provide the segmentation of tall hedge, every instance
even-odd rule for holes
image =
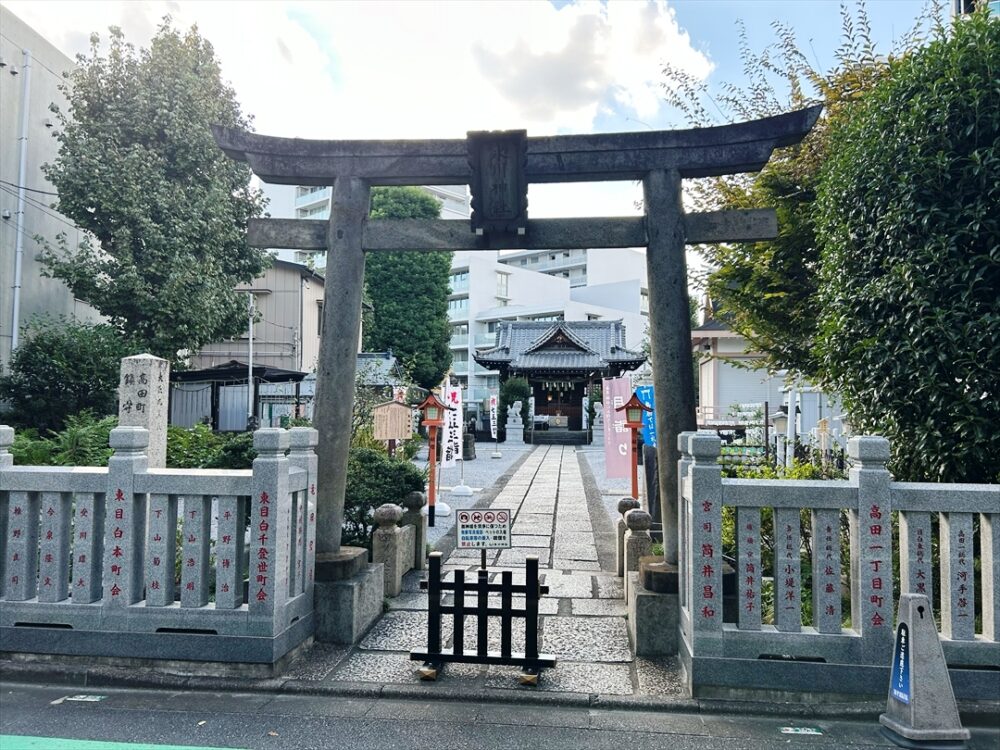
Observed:
[[[818,194],[817,232],[823,248],[820,289],[820,331],[817,350],[829,386],[841,394],[855,432],[885,433],[893,442],[892,470],[900,480],[1000,482],[1000,55],[1000,18],[978,13],[937,32],[933,41],[920,51],[893,64],[892,73],[833,128]]]

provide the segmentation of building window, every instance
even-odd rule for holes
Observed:
[[[468,297],[463,297],[461,298],[453,299],[448,301],[448,309],[449,313],[454,313],[468,310],[469,301]]]
[[[323,186],[297,186],[296,197],[300,198],[326,190],[327,188]]]
[[[468,324],[460,324],[452,326],[452,336],[467,335],[468,333]]]
[[[321,301],[317,301],[317,336],[321,336],[323,331],[324,311],[324,303]]]
[[[314,217],[324,213],[325,215],[328,210],[328,206],[324,204],[308,209],[297,209],[297,218],[304,219]]]
[[[521,266],[525,266],[527,263],[527,259],[523,258],[521,260],[520,258],[519,265]]]
[[[468,362],[468,350],[456,350],[452,355],[453,362]]]
[[[587,314],[587,320],[590,321],[594,321],[602,319],[600,315],[592,314]]]
[[[509,276],[507,273],[499,272],[497,274],[497,287],[496,296],[502,298],[508,298],[509,283],[508,285]]]
[[[530,263],[535,264],[538,262],[538,256],[532,256],[530,259]]]

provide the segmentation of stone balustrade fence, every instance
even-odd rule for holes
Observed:
[[[0,426],[0,539],[5,540],[0,560],[0,637],[5,651],[120,657],[244,662],[272,664],[313,634],[313,575],[315,556],[316,431],[308,428],[262,429],[253,434],[256,457],[252,470],[152,469],[147,466],[148,431],[139,427],[115,427],[109,440],[114,452],[106,468],[14,466],[9,451],[15,431]]]
[[[883,437],[852,437],[847,448],[852,464],[847,481],[802,481],[723,479],[719,462],[720,440],[713,432],[680,434],[680,657],[695,695],[708,695],[731,687],[820,692],[884,694],[895,632],[896,576],[903,593],[927,593],[940,620],[940,634],[957,696],[997,700],[1000,648],[1000,485],[895,483],[886,467],[890,444]],[[734,576],[738,613],[733,623],[723,617],[723,576]],[[736,546],[732,568],[723,557],[723,523],[731,523]],[[841,534],[849,535],[850,559],[842,562]],[[764,540],[770,542],[774,557],[765,570]],[[803,599],[811,604],[810,623],[804,623]],[[762,618],[767,603],[772,624]],[[808,530],[809,548],[801,530]]]

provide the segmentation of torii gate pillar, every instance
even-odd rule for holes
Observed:
[[[682,432],[696,430],[689,304],[685,253],[686,238],[680,173],[675,170],[654,170],[647,173],[643,181],[647,239],[647,264],[650,344],[656,399],[657,462],[665,563],[678,564],[678,516],[677,477],[679,454],[676,437]]]
[[[332,564],[340,566],[346,471],[350,444],[357,357],[359,348],[365,266],[362,236],[370,205],[370,188],[366,182],[356,177],[344,176],[335,179],[332,189],[331,207],[326,240],[328,250],[324,297],[323,328],[317,371],[314,425],[320,433],[317,449],[319,481],[324,497],[338,498],[340,502],[321,502],[317,508],[317,580],[325,580],[325,568]],[[343,573],[331,571],[333,580],[339,579]]]

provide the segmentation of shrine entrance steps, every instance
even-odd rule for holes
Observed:
[[[584,430],[580,431],[560,430],[555,430],[545,430],[525,431],[524,439],[526,443],[534,445],[557,445],[564,446],[589,445],[589,436],[588,431]]]

